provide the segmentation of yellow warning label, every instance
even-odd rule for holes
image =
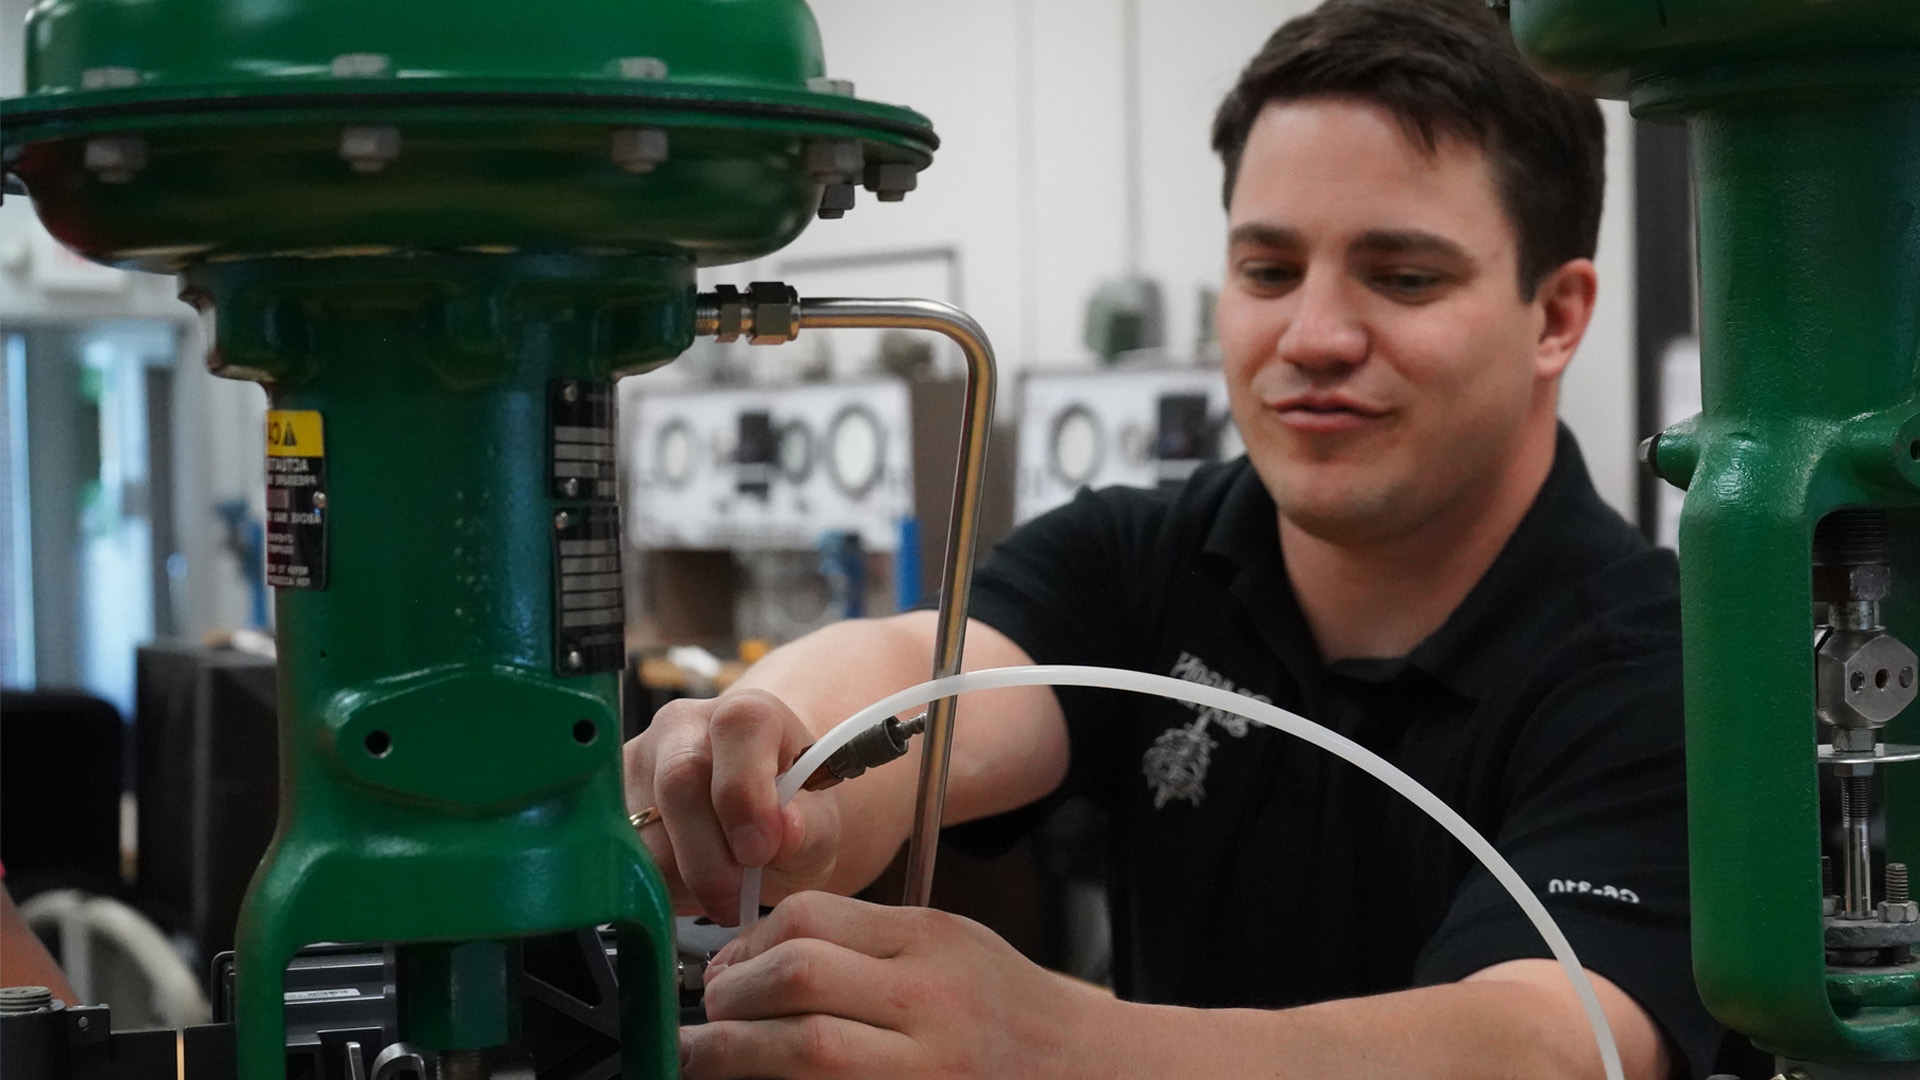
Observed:
[[[317,411],[288,411],[274,410],[267,413],[267,454],[271,457],[324,457],[322,414]]]

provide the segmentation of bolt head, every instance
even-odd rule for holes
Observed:
[[[615,164],[630,174],[643,175],[651,172],[668,159],[670,151],[668,133],[661,128],[619,128],[612,133],[610,155]]]
[[[566,657],[567,668],[577,670],[584,666],[584,659],[582,654],[577,651],[569,651]]]
[[[579,389],[577,384],[572,382],[568,382],[563,384],[560,395],[563,401],[570,403],[577,402],[579,395]]]
[[[342,129],[338,153],[357,173],[370,174],[379,172],[400,157],[401,137],[398,128],[386,126],[350,126]]]
[[[845,97],[855,97],[855,85],[854,81],[824,76],[808,78],[807,87],[810,92]]]
[[[574,522],[573,515],[566,511],[562,511],[555,514],[554,519],[554,527],[558,530],[565,530],[571,528]]]
[[[372,53],[350,53],[337,55],[330,63],[330,72],[334,78],[359,78],[382,77],[388,74],[391,64],[390,57],[384,54]]]
[[[669,77],[669,67],[665,61],[656,57],[622,57],[617,62],[617,68],[621,78],[633,80],[663,80]]]
[[[323,492],[315,492],[312,498],[312,507],[317,510],[322,510],[326,509],[328,502],[327,495]]]
[[[856,193],[855,187],[850,183],[831,183],[824,188],[821,203],[818,210],[819,218],[832,220],[841,218],[855,205]]]
[[[564,479],[561,485],[561,489],[565,496],[570,498],[578,495],[580,488],[580,484],[578,479],[569,477]]]
[[[101,180],[110,183],[126,183],[147,164],[148,156],[147,142],[142,138],[130,136],[102,136],[87,140],[83,152],[83,165]]]
[[[103,66],[84,69],[81,74],[82,89],[88,90],[111,89],[135,86],[140,82],[141,74],[137,69],[126,67]]]
[[[858,141],[836,140],[817,140],[807,147],[807,167],[812,178],[817,182],[829,184],[843,182],[850,184],[862,180],[864,169],[864,152]]]

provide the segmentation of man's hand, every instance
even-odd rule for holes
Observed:
[[[649,729],[625,747],[626,798],[631,812],[655,806],[662,821],[640,833],[665,877],[681,914],[703,913],[726,926],[736,923],[743,867],[766,868],[765,894],[771,898],[825,884],[833,872],[841,832],[838,802],[828,793],[804,793],[784,810],[778,803],[775,780],[815,738],[786,704],[761,690],[739,690],[715,699],[674,701],[660,710]]]
[[[770,917],[721,950],[707,972],[706,1005],[710,1023],[681,1029],[682,1072],[691,1080],[727,1080],[774,1077],[784,1080],[939,1077],[1045,1077],[1086,1070],[1106,1013],[1120,1007],[1110,996],[1036,967],[996,935],[969,920],[934,910],[884,907],[817,893],[791,896]]]

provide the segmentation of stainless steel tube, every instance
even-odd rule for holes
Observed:
[[[997,385],[997,367],[991,344],[977,321],[955,307],[935,301],[911,299],[799,299],[796,306],[761,306],[734,294],[725,299],[715,294],[701,295],[696,306],[695,332],[704,336],[729,333],[762,341],[790,340],[803,329],[906,329],[941,333],[961,346],[967,367],[962,429],[939,608],[933,678],[960,674],[984,480],[984,465]],[[930,704],[913,825],[909,838],[904,905],[925,906],[929,900],[950,761],[957,698],[946,698]]]
[[[936,678],[960,673],[984,481],[984,467],[997,384],[997,367],[991,344],[977,321],[956,308],[939,302],[908,299],[802,299],[799,320],[801,329],[852,328],[887,328],[938,332],[960,345],[968,365],[962,431],[942,581],[933,673]],[[945,698],[930,704],[912,831],[909,840],[903,903],[912,906],[928,905],[948,779],[957,698]]]
[[[1841,779],[1841,824],[1844,838],[1843,885],[1842,914],[1848,919],[1868,919],[1873,915],[1870,833],[1869,778],[1865,776],[1849,776]]]

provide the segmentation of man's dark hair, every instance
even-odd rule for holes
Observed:
[[[1254,123],[1267,104],[1327,96],[1359,100],[1387,109],[1418,143],[1433,153],[1443,135],[1462,138],[1482,148],[1490,163],[1501,200],[1517,235],[1521,294],[1530,299],[1546,275],[1569,260],[1594,256],[1604,195],[1605,126],[1595,102],[1543,82],[1521,59],[1506,27],[1481,0],[1328,0],[1320,8],[1283,24],[1251,62],[1217,111],[1212,145],[1225,164],[1225,200],[1230,204],[1247,140]]]

